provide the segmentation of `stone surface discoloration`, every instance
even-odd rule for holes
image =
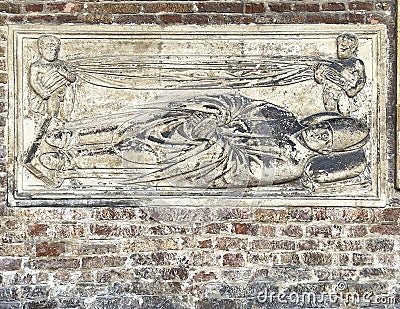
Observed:
[[[88,204],[82,200],[67,208],[62,200],[54,200],[50,207],[35,207],[29,208],[7,207],[7,178],[6,174],[7,148],[7,113],[9,106],[7,62],[7,26],[0,29],[0,191],[0,243],[1,267],[13,268],[8,270],[0,269],[0,308],[119,308],[123,307],[156,308],[320,308],[346,307],[359,308],[398,308],[400,303],[399,272],[399,191],[393,191],[396,149],[396,101],[395,97],[396,55],[396,0],[292,1],[253,1],[241,2],[243,10],[239,12],[238,2],[209,1],[118,1],[74,0],[51,3],[47,1],[6,1],[0,3],[0,24],[30,24],[36,26],[46,24],[59,28],[62,23],[91,24],[130,24],[129,29],[139,24],[153,23],[163,25],[172,23],[205,25],[240,24],[287,24],[292,30],[299,28],[298,23],[317,24],[318,29],[329,28],[333,24],[383,24],[388,32],[386,64],[388,68],[386,114],[381,120],[386,122],[387,148],[381,149],[388,157],[388,172],[385,177],[391,197],[384,208],[349,208],[341,201],[331,208],[323,201],[316,207],[292,207],[289,200],[282,199],[282,207],[225,207],[217,202],[212,205],[194,205],[189,203],[177,207],[172,200],[167,207],[146,207],[142,200],[134,205],[141,207],[111,207],[124,205],[120,200],[94,208],[83,208]],[[65,243],[65,251],[58,256],[36,256],[36,245],[57,243]],[[331,264],[310,266],[304,258],[308,252],[331,255]],[[245,263],[243,267],[222,266],[224,255],[242,253]],[[314,305],[301,302],[302,296],[310,298],[314,294],[302,294],[313,291],[318,300],[332,291],[334,300]],[[114,263],[109,257],[126,258],[125,262],[112,267],[104,265],[99,268],[99,263]],[[361,297],[365,294],[381,298],[369,298],[369,302],[356,302],[354,291]],[[82,268],[82,258],[108,257],[102,260],[84,259],[94,267]],[[62,37],[60,60],[69,60],[63,52],[65,41]],[[285,300],[293,299],[296,303],[283,303],[278,301],[277,294]],[[120,234],[104,235],[106,231],[114,227]],[[252,247],[256,240],[270,240],[257,243],[266,249]],[[172,265],[164,265],[166,256],[171,257]],[[133,225],[140,234],[131,235]],[[336,294],[346,297],[334,302]],[[289,292],[299,295],[298,303],[295,294],[285,299]],[[335,51],[333,46],[328,54],[334,57]],[[199,12],[198,5],[210,12]],[[151,255],[161,250],[163,255]],[[34,60],[29,57],[27,67]],[[232,246],[227,248],[226,238]]]
[[[316,204],[323,200],[329,204],[378,205],[385,202],[386,191],[383,179],[386,157],[378,151],[386,145],[382,133],[385,129],[383,106],[386,90],[377,86],[385,81],[385,29],[379,26],[318,28],[306,25],[295,33],[286,27],[173,27],[161,28],[144,26],[136,29],[105,27],[88,29],[75,27],[51,28],[11,27],[11,38],[20,44],[10,45],[10,73],[13,81],[12,112],[15,120],[10,129],[10,159],[10,169],[15,174],[10,187],[16,204],[32,204],[37,199],[42,203],[51,203],[55,196],[66,198],[75,204],[80,198],[90,204],[109,202],[116,198],[123,202],[159,205],[200,202],[215,203],[217,196],[232,200],[234,204],[280,205],[282,196],[293,205]]]

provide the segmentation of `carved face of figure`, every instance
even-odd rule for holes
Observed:
[[[351,37],[345,36],[339,36],[337,39],[337,55],[339,59],[348,59],[354,56],[355,53],[357,49],[357,44],[356,39]]]
[[[58,55],[60,50],[60,46],[59,42],[51,40],[49,40],[43,44],[39,49],[40,52],[43,58],[47,61],[52,62],[58,59]]]
[[[330,152],[332,148],[333,138],[332,130],[327,122],[323,122],[317,124],[311,125],[305,129],[301,132],[303,140],[308,148],[314,151],[325,154]]]

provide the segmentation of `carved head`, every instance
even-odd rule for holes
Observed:
[[[333,135],[332,152],[340,152],[354,150],[360,148],[365,145],[369,138],[369,128],[362,122],[356,119],[348,117],[341,118],[336,118],[327,120],[332,129]]]
[[[339,59],[348,59],[355,56],[357,52],[358,44],[358,38],[356,35],[349,33],[345,33],[337,37],[337,55]]]
[[[58,55],[60,50],[61,45],[61,41],[57,37],[50,35],[44,35],[40,36],[37,43],[38,43],[38,48],[39,52],[43,59],[47,61],[52,62],[58,59]]]
[[[319,153],[323,154],[327,154],[332,151],[333,137],[333,133],[331,128],[328,122],[324,121],[320,123],[313,124],[305,128],[301,133],[303,139],[307,147],[312,150]]]
[[[358,149],[365,145],[369,138],[369,128],[362,122],[357,119],[341,116],[340,114],[325,112],[307,117],[301,121],[302,124],[307,126],[301,133],[303,140],[308,148],[316,152],[323,154],[327,154],[333,152],[343,152]]]

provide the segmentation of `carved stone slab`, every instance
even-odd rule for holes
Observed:
[[[293,25],[287,26],[160,27],[156,26],[115,27],[60,26],[54,27],[10,26],[9,53],[10,105],[9,126],[9,204],[14,205],[246,205],[295,205],[379,206],[385,203],[386,160],[385,155],[385,123],[386,30],[381,26],[320,26]]]

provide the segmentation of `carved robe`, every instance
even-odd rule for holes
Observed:
[[[137,164],[152,171],[136,182],[159,182],[166,185],[205,187],[218,187],[269,185],[287,182],[300,178],[308,161],[304,154],[305,149],[294,136],[303,128],[293,114],[267,102],[254,100],[238,95],[200,96],[183,102],[172,102],[167,106],[149,109],[118,128],[114,136],[113,146],[117,154],[127,161]]]

